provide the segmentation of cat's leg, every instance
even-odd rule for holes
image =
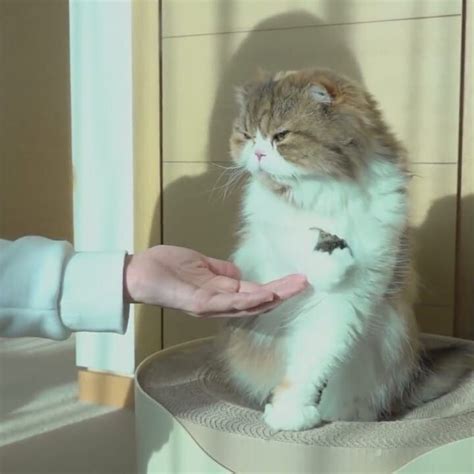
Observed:
[[[261,276],[259,271],[258,260],[255,254],[259,251],[259,246],[254,242],[246,240],[247,241],[242,242],[239,248],[234,253],[231,258],[231,261],[236,264],[239,269],[240,269],[242,278],[249,281],[257,281]]]
[[[286,273],[281,271],[275,264],[276,258],[267,244],[260,234],[255,235],[251,235],[242,241],[238,249],[232,255],[231,260],[238,267],[241,272],[241,279],[251,281],[258,283],[265,283],[282,277]]]
[[[314,308],[312,312],[300,315],[288,336],[287,345],[287,366],[283,380],[274,390],[272,400],[265,408],[264,419],[269,426],[277,430],[298,430],[307,429],[318,425],[321,421],[321,415],[317,406],[317,401],[329,378],[340,362],[349,357],[358,335],[362,333],[364,324],[350,303],[341,296],[329,295]]]
[[[323,421],[375,421],[378,416],[377,406],[373,403],[373,395],[379,386],[382,378],[380,372],[385,370],[380,365],[380,358],[377,353],[378,347],[377,341],[373,340],[378,336],[372,337],[366,335],[363,340],[359,340],[348,358],[335,370],[322,394],[318,407]]]

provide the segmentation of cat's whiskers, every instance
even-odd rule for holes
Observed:
[[[210,192],[211,196],[216,192],[214,191],[223,190],[222,198],[226,199],[238,185],[240,180],[246,174],[246,170],[242,166],[236,165],[224,166],[216,163],[212,163],[212,165],[222,169],[223,170],[216,181]],[[226,180],[223,185],[218,185],[224,177]]]

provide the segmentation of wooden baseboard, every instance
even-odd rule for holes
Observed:
[[[133,378],[114,374],[97,372],[85,369],[78,369],[79,400],[96,404],[111,406],[119,408],[132,408],[134,404],[134,383]]]

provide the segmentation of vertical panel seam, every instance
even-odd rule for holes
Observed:
[[[163,29],[162,0],[158,0],[158,35],[159,73],[158,71],[159,79],[159,131],[160,133],[159,138],[159,156],[160,162],[159,167],[160,177],[159,181],[160,189],[160,244],[164,244],[164,207],[163,164],[164,160],[163,151],[163,60],[162,55],[163,47],[162,49],[163,34],[162,36]],[[164,348],[164,311],[161,307],[161,349]]]
[[[462,259],[461,250],[461,242],[462,226],[461,217],[462,195],[462,176],[463,154],[463,137],[464,115],[464,88],[465,82],[464,78],[465,70],[465,52],[466,34],[467,12],[466,4],[467,0],[463,0],[462,5],[461,28],[460,68],[460,91],[459,122],[458,145],[458,159],[457,182],[456,207],[455,253],[454,295],[454,307],[453,330],[453,335],[457,336],[457,322],[461,316],[459,313],[459,300],[461,296],[460,279],[460,267]]]

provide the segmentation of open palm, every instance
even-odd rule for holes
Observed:
[[[125,273],[126,291],[131,301],[153,304],[182,310],[192,315],[200,317],[238,317],[255,315],[274,308],[283,301],[303,291],[307,285],[306,278],[301,275],[292,275],[264,284],[259,284],[241,280],[238,268],[230,262],[207,257],[195,251],[180,247],[161,245],[129,257]]]

